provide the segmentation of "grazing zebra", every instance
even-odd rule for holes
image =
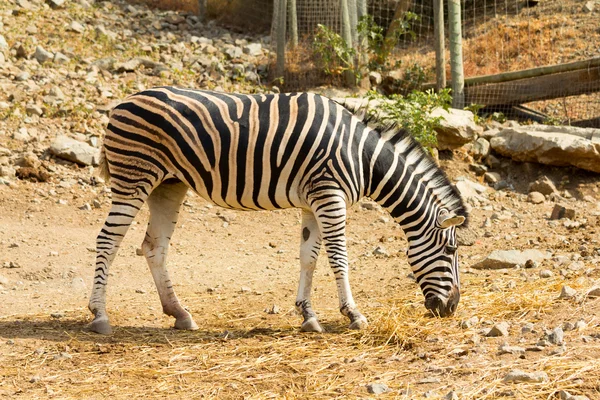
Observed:
[[[446,177],[417,143],[401,129],[370,127],[338,103],[316,94],[306,93],[255,95],[229,94],[161,86],[132,95],[112,110],[102,150],[102,173],[111,180],[112,205],[105,223],[97,238],[96,267],[89,307],[94,316],[90,329],[99,333],[111,333],[105,302],[108,271],[126,231],[144,203],[149,205],[150,217],[142,248],[157,287],[164,313],[176,318],[175,328],[192,330],[198,328],[190,313],[182,307],[174,291],[166,266],[167,251],[186,192],[190,188],[203,198],[223,207],[239,210],[269,210],[296,207],[302,209],[299,286],[295,305],[304,318],[302,331],[322,331],[310,301],[313,274],[320,249],[323,243],[336,280],[341,313],[350,319],[350,329],[361,329],[368,323],[357,308],[349,284],[345,229],[347,208],[367,195],[386,208],[403,229],[409,242],[408,259],[425,297],[425,306],[435,314],[445,316],[454,313],[459,299],[459,276],[455,227],[464,223],[466,215],[461,198]]]

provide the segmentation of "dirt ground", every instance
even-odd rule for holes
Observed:
[[[60,174],[47,183],[18,182],[0,190],[0,398],[363,398],[370,397],[387,398],[557,398],[560,390],[600,399],[600,301],[584,295],[599,282],[600,176],[569,169],[541,169],[536,166],[505,162],[505,177],[513,182],[517,191],[492,191],[489,203],[473,210],[469,232],[475,244],[460,247],[463,293],[457,315],[444,319],[434,318],[424,309],[422,294],[413,280],[404,254],[407,244],[401,231],[381,209],[368,210],[358,205],[350,210],[348,230],[352,288],[358,304],[371,323],[364,332],[348,331],[346,319],[338,313],[334,279],[323,254],[317,267],[313,304],[327,332],[320,334],[299,333],[300,318],[293,309],[299,269],[300,211],[236,212],[214,207],[190,193],[170,247],[169,266],[179,297],[195,317],[201,329],[192,333],[172,330],[173,319],[164,316],[145,259],[136,255],[148,216],[145,207],[126,237],[110,272],[107,307],[116,333],[105,337],[85,331],[91,319],[87,306],[93,271],[95,239],[111,202],[103,185],[90,186],[89,172],[70,165],[58,166]],[[526,201],[526,184],[541,174],[549,176],[575,197],[566,203],[576,210],[580,228],[566,228],[563,220],[549,221],[552,202],[535,205]],[[532,269],[476,270],[469,267],[496,249],[523,249],[536,248],[550,251],[555,256]],[[441,162],[452,178],[463,176],[475,180],[460,152]],[[545,372],[549,378],[539,382],[504,383],[508,371]],[[546,330],[564,327],[564,344],[543,343]],[[485,337],[488,330],[498,322],[508,322],[509,336]],[[574,300],[558,299],[563,284],[578,291]],[[385,384],[390,391],[380,395],[368,393],[368,384]],[[505,355],[498,348],[504,344],[523,347]],[[553,271],[550,278],[539,278],[542,269]],[[533,323],[533,332],[521,332],[526,323]],[[95,200],[99,208],[80,209]],[[380,245],[388,254],[372,255]],[[580,319],[585,322],[570,330]]]

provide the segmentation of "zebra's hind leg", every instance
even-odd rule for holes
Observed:
[[[346,226],[346,203],[342,194],[337,192],[326,194],[321,192],[310,203],[316,217],[330,264],[335,276],[339,299],[340,312],[350,319],[349,329],[364,329],[368,324],[367,319],[360,313],[354,301],[351,291],[349,280],[348,258],[347,254],[345,228]]]
[[[312,309],[311,303],[312,281],[315,268],[321,245],[321,237],[317,222],[312,212],[308,211],[303,211],[302,218],[302,227],[300,253],[300,262],[301,266],[300,277],[297,296],[295,304],[298,311],[305,318],[300,329],[305,332],[322,332],[323,330],[319,323],[316,315]]]
[[[109,268],[115,257],[122,240],[144,201],[143,197],[126,200],[122,200],[117,198],[113,198],[112,206],[101,231],[97,237],[96,246],[96,266],[93,283],[92,290],[88,307],[94,315],[94,319],[89,327],[91,331],[102,334],[111,334],[112,330],[106,310],[106,290]]]
[[[166,261],[169,243],[177,222],[180,207],[183,202],[188,189],[184,183],[163,183],[156,188],[147,199],[150,212],[150,218],[144,241],[142,245],[142,249],[151,271],[160,299],[164,313],[177,319],[174,325],[175,329],[194,330],[199,329],[192,318],[191,314],[182,307],[176,295],[166,267]]]

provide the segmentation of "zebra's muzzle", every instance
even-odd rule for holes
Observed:
[[[455,285],[449,293],[449,297],[446,299],[433,295],[429,296],[425,299],[425,307],[429,310],[436,316],[443,317],[447,317],[452,315],[456,311],[460,298],[460,294],[459,289]]]

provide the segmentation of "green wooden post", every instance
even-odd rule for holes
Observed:
[[[450,43],[450,48],[452,84],[453,108],[463,109],[464,105],[464,73],[463,64],[462,41],[461,14],[461,5],[460,0],[448,0],[449,31]]]
[[[287,0],[278,0],[278,7],[277,34],[277,40],[276,49],[277,57],[276,72],[277,78],[283,78],[285,71],[285,59],[286,37],[286,22]]]
[[[438,92],[446,87],[445,54],[445,40],[444,23],[443,4],[443,0],[433,0],[434,14],[434,32],[435,42],[436,64],[436,89]]]

